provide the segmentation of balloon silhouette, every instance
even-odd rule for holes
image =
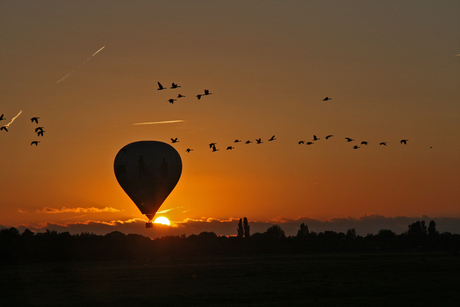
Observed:
[[[146,226],[148,228],[152,227],[152,220],[156,213],[167,197],[175,187],[180,177],[182,169],[182,163],[179,153],[170,145],[163,142],[153,141],[141,141],[128,144],[121,149],[116,156],[114,162],[114,169],[115,175],[119,184],[140,210],[144,214],[150,219]]]

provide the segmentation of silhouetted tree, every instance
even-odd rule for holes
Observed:
[[[357,238],[356,237],[356,232],[355,228],[350,228],[352,229],[348,229],[346,234],[346,238],[350,240],[351,239]]]
[[[439,235],[439,233],[436,229],[436,223],[433,221],[435,220],[431,220],[428,227],[427,231],[429,236],[432,236]]]
[[[245,238],[249,238],[250,236],[250,227],[248,223],[248,221],[246,217],[244,217],[244,236]]]
[[[303,223],[300,226],[300,228],[297,233],[297,238],[305,238],[309,235],[309,231],[308,226]]]
[[[425,224],[425,221],[418,221],[409,225],[408,228],[407,234],[411,236],[425,236],[427,233],[427,228]]]
[[[240,219],[238,224],[237,233],[237,237],[243,237],[244,233],[243,225],[242,223],[242,219]]]
[[[265,233],[263,234],[267,237],[271,239],[277,240],[286,238],[285,232],[281,228],[279,225],[274,225],[270,227],[269,227]]]

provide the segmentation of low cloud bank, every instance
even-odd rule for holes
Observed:
[[[219,235],[236,235],[239,218],[231,218],[226,220],[211,218],[198,220],[194,219],[187,219],[183,221],[174,221],[174,226],[155,225],[153,228],[145,229],[145,220],[136,218],[128,220],[98,221],[91,220],[86,222],[52,223],[46,223],[14,226],[22,233],[26,228],[35,232],[44,232],[48,229],[60,232],[68,232],[72,234],[91,233],[102,235],[115,231],[119,231],[126,234],[139,234],[153,238],[171,235],[184,235],[198,234],[202,232],[213,232]],[[296,235],[301,223],[305,223],[310,231],[319,232],[329,231],[344,232],[351,228],[355,228],[357,234],[364,236],[368,234],[376,234],[382,229],[388,229],[398,234],[404,233],[408,229],[408,225],[418,221],[425,221],[427,225],[432,220],[436,221],[437,229],[440,233],[447,232],[460,235],[460,218],[440,217],[434,218],[426,216],[416,217],[399,216],[395,217],[387,217],[379,215],[367,215],[357,218],[335,218],[328,220],[319,220],[303,217],[294,219],[278,218],[267,221],[252,220],[248,216],[251,234],[264,232],[273,225],[278,225],[285,231],[286,235]],[[5,225],[0,225],[0,228],[8,228],[13,226]]]

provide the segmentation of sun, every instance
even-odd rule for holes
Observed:
[[[157,217],[159,218],[155,219],[154,223],[156,224],[160,224],[170,226],[170,221],[165,217]]]

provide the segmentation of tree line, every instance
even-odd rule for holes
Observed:
[[[385,252],[408,251],[440,251],[454,253],[460,252],[460,234],[440,233],[436,230],[436,223],[431,220],[427,227],[424,221],[418,221],[408,225],[407,231],[398,235],[389,229],[382,229],[376,234],[369,234],[365,236],[357,235],[355,228],[349,229],[345,232],[326,231],[317,233],[309,230],[307,225],[302,223],[296,236],[286,236],[280,225],[274,225],[270,227],[263,233],[255,233],[250,236],[250,227],[248,222],[246,218],[239,221],[236,236],[218,236],[213,232],[203,232],[197,235],[166,236],[161,238],[152,239],[138,234],[126,234],[116,231],[103,235],[99,235],[92,233],[83,233],[72,235],[68,232],[59,233],[53,230],[48,230],[43,233],[35,233],[27,229],[20,233],[15,227],[0,229],[0,264],[44,262],[91,261],[107,261],[130,260],[149,261],[166,257],[173,259],[184,257],[211,256],[225,255],[230,256],[261,254],[303,253],[330,252]]]

